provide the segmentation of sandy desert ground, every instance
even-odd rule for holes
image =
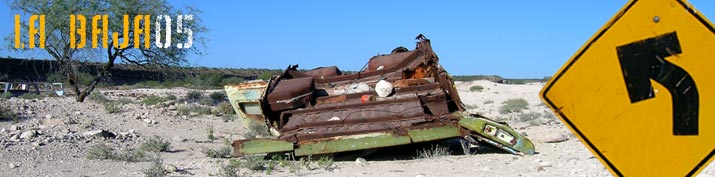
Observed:
[[[238,121],[224,121],[220,116],[206,115],[178,116],[176,107],[187,103],[180,101],[169,101],[163,106],[148,106],[142,104],[142,100],[149,95],[165,96],[170,94],[178,96],[179,100],[191,90],[182,88],[165,89],[102,90],[101,93],[111,100],[123,99],[126,104],[121,104],[121,112],[110,114],[106,112],[102,104],[89,100],[84,103],[75,103],[74,98],[48,97],[30,100],[15,98],[0,100],[0,104],[8,106],[20,115],[18,122],[0,121],[0,176],[141,176],[153,165],[151,161],[128,162],[112,160],[89,160],[86,153],[95,145],[104,144],[117,150],[136,149],[150,137],[159,136],[171,142],[172,148],[167,152],[158,153],[168,171],[167,176],[218,176],[220,167],[228,163],[228,158],[208,158],[201,152],[203,148],[216,148],[224,146],[221,139],[239,139],[247,132]],[[457,82],[463,102],[474,112],[499,120],[505,120],[518,131],[524,133],[535,142],[538,154],[534,155],[518,156],[486,148],[474,155],[460,155],[456,151],[453,155],[424,159],[414,159],[414,153],[421,148],[414,146],[399,147],[383,149],[365,157],[366,163],[359,163],[352,159],[336,160],[334,170],[327,171],[312,164],[313,168],[292,172],[287,167],[278,167],[269,174],[265,171],[253,171],[241,169],[242,174],[249,176],[395,176],[422,177],[451,176],[611,176],[610,172],[594,157],[576,137],[554,117],[538,97],[539,90],[543,87],[544,83],[532,83],[521,85],[506,85],[485,81]],[[498,109],[504,101],[513,98],[524,98],[529,104],[529,108],[520,113],[500,114]],[[698,176],[715,176],[715,165],[711,164]],[[483,86],[483,91],[469,91],[470,87],[476,85]],[[218,140],[210,141],[208,137],[210,128]],[[116,136],[111,138],[103,137],[102,130]],[[528,112],[532,117],[520,118]],[[205,91],[206,95],[217,90]]]

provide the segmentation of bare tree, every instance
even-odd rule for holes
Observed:
[[[60,64],[60,70],[76,95],[76,101],[81,102],[91,93],[102,80],[111,76],[111,70],[116,63],[120,63],[161,68],[188,64],[187,54],[203,55],[206,41],[202,34],[208,31],[200,17],[200,11],[191,7],[176,8],[166,1],[160,0],[68,0],[64,1],[44,0],[12,0],[11,7],[15,10],[19,10],[25,15],[44,14],[46,40],[44,50]],[[78,66],[85,61],[104,62],[102,66],[87,86],[79,82]],[[26,35],[30,20],[21,20],[22,31],[21,40],[23,44],[27,44],[30,38]],[[84,32],[79,30],[82,19],[86,21],[86,26]],[[14,42],[14,32],[4,39]],[[93,32],[107,29],[107,36]],[[76,30],[71,30],[70,25],[74,17]],[[14,50],[28,50],[28,48],[20,48],[10,47]],[[84,41],[79,37],[83,32],[85,36]],[[93,37],[95,34],[97,39],[95,44]],[[40,38],[39,34],[32,38]],[[72,32],[77,33],[74,38]]]

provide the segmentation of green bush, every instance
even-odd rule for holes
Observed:
[[[0,94],[0,98],[7,99],[11,98],[13,95],[11,93],[7,92]]]
[[[265,169],[264,165],[267,164],[263,157],[264,156],[250,156],[245,158],[246,161],[244,163],[245,167],[251,170],[256,171],[264,170]]]
[[[121,111],[121,105],[117,104],[118,103],[109,102],[105,102],[103,105],[106,112],[110,114],[117,113]]]
[[[214,134],[214,130],[212,126],[211,125],[208,129],[207,139],[212,142],[217,139]]]
[[[224,177],[236,177],[245,176],[240,173],[240,168],[242,165],[240,161],[236,159],[230,159],[226,165],[221,165],[219,171],[219,175],[217,176]]]
[[[233,114],[225,114],[221,116],[221,117],[224,122],[233,121],[236,119],[237,115]]]
[[[4,105],[0,105],[0,120],[4,121],[7,120],[11,120],[15,122],[17,122],[18,118],[16,113],[11,109],[7,107]]]
[[[141,149],[145,151],[152,152],[167,152],[171,147],[171,143],[167,140],[158,136],[153,136],[145,141],[141,146]]]
[[[116,103],[123,105],[127,104],[134,103],[134,101],[132,99],[128,98],[120,98],[116,100]]]
[[[213,158],[226,158],[230,157],[231,152],[232,148],[229,146],[223,146],[217,149],[207,148],[203,148],[201,151],[202,153],[208,157]]]
[[[311,170],[312,170],[311,164],[312,160],[312,156],[309,155],[309,156],[301,158],[299,162],[300,166],[306,169]]]
[[[101,160],[112,159],[113,157],[113,149],[110,147],[104,144],[100,144],[92,146],[87,150],[87,152],[86,157],[89,159],[97,159]]]
[[[317,165],[327,171],[333,171],[336,167],[334,163],[333,159],[326,156],[322,156],[317,162]]]
[[[192,112],[195,112],[199,114],[204,114],[208,115],[212,114],[212,110],[211,107],[204,106],[198,105],[181,105],[177,106],[177,115],[191,115]]]
[[[212,93],[208,96],[214,101],[217,102],[219,102],[227,100],[227,94],[226,96],[225,92],[221,91],[217,91]]]
[[[211,107],[204,106],[198,105],[197,106],[193,106],[191,107],[191,111],[194,112],[201,114],[209,115],[212,114],[212,110]]]
[[[42,98],[42,95],[33,93],[25,93],[21,95],[17,98],[25,99],[29,100]]]
[[[93,80],[95,76],[89,73],[85,72],[79,72],[77,73],[78,79],[77,83],[81,84],[82,85],[86,86],[90,85]]]
[[[170,95],[166,95],[165,98],[164,96],[165,100],[169,101],[173,101],[177,100],[177,97],[175,95],[169,94]]]
[[[145,156],[144,152],[140,150],[130,149],[125,149],[121,151],[116,151],[112,148],[104,144],[100,144],[91,147],[88,149],[86,157],[89,159],[110,160],[130,162],[136,162],[144,160]]]
[[[104,95],[99,92],[93,92],[89,95],[89,99],[98,103],[105,103],[110,101],[109,99],[104,96]]]
[[[269,72],[265,72],[261,74],[258,78],[262,80],[266,81],[270,80],[273,76],[273,74]]]
[[[528,109],[528,105],[529,105],[527,101],[523,99],[519,98],[517,99],[509,99],[503,102],[502,104],[503,104],[500,108],[500,113],[505,114],[515,112],[521,112],[521,110]]]
[[[47,75],[47,81],[49,82],[53,82],[53,83],[57,82],[64,83],[66,80],[65,76],[60,72],[54,72]]]
[[[255,139],[261,137],[270,137],[271,135],[269,130],[267,126],[264,124],[256,122],[252,122],[249,124],[248,131],[245,135],[246,138],[249,139]]]
[[[214,100],[210,98],[206,97],[205,98],[201,98],[199,101],[199,103],[200,105],[213,106],[214,102]]]
[[[223,77],[221,74],[215,73],[202,73],[204,74],[200,74],[196,79],[199,79],[194,83],[198,83],[198,85],[197,86],[205,88],[213,88],[221,86],[222,80],[223,82]]]
[[[483,87],[479,85],[475,85],[475,86],[470,87],[470,91],[475,92],[480,92],[484,89]]]
[[[145,154],[143,151],[134,149],[124,149],[124,150],[116,152],[114,155],[114,160],[129,162],[138,162],[144,160],[145,156]]]
[[[196,90],[191,90],[186,94],[186,98],[185,99],[189,101],[195,101],[199,100],[204,97],[203,92]]]
[[[526,122],[534,120],[539,118],[542,117],[542,114],[537,112],[526,112],[518,115],[518,120],[524,122]]]
[[[216,111],[216,113],[223,115],[230,115],[235,114],[235,112],[231,104],[227,101],[223,101],[217,105],[215,109]]]
[[[191,107],[187,105],[181,105],[177,107],[177,115],[190,115],[191,109]]]
[[[166,176],[166,172],[164,168],[163,162],[164,161],[159,158],[152,160],[152,164],[150,168],[143,171],[145,176],[146,177],[164,177]]]
[[[163,97],[158,96],[154,95],[148,95],[142,102],[146,105],[156,105],[161,102],[163,102],[165,101]]]
[[[162,85],[163,84],[159,82],[154,80],[144,80],[146,81],[139,82],[135,84],[134,85],[135,88],[163,88]]]
[[[223,85],[230,85],[239,84],[245,82],[243,78],[237,77],[229,77],[231,78],[226,78],[220,83]]]

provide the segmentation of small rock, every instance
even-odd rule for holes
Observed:
[[[10,163],[8,164],[9,168],[13,169],[19,167],[18,165],[13,163]]]
[[[31,110],[28,110],[27,113],[29,115],[33,114],[35,113]]]
[[[34,142],[33,141],[32,146],[38,147],[46,145],[45,144],[41,142]]]
[[[558,143],[563,142],[569,140],[569,138],[567,135],[556,133],[548,133],[540,137],[539,140],[539,142],[546,143]]]
[[[65,119],[62,121],[63,124],[68,125],[76,124],[78,123],[75,119],[69,118]]]
[[[150,119],[143,119],[143,123],[144,122],[148,124],[158,124],[158,122],[154,120]]]
[[[19,138],[24,139],[29,139],[36,136],[37,134],[37,132],[33,130],[28,130],[30,131],[26,131],[21,134],[20,134]]]
[[[174,141],[179,142],[183,142],[187,141],[187,139],[177,136],[176,136],[171,139]]]
[[[75,111],[74,114],[78,115],[82,115],[84,114],[80,111]]]
[[[11,136],[10,139],[10,140],[15,141],[20,141],[20,135],[19,134],[15,134]]]
[[[484,166],[483,171],[491,171],[491,168],[489,167],[485,167]]]
[[[46,117],[44,118],[48,119],[52,119],[54,117],[50,114],[48,114],[44,116]]]
[[[21,127],[16,125],[12,125],[8,128],[11,130],[20,130],[21,128]]]
[[[546,167],[552,167],[552,164],[547,162],[542,162],[538,164],[537,167],[537,171],[544,171]]]
[[[93,137],[108,138],[112,138],[116,137],[116,134],[105,130],[91,130],[93,131],[88,131],[83,133],[84,136],[87,137]]]
[[[419,174],[414,177],[425,177],[427,176],[423,174]]]
[[[169,105],[167,109],[169,110],[173,110],[171,111],[176,110],[177,110],[177,107],[174,105]]]
[[[117,133],[118,137],[127,138],[133,137],[133,133],[127,132],[119,132]]]
[[[357,158],[355,161],[356,164],[362,166],[368,165],[367,164],[367,160],[363,158]]]
[[[169,172],[170,173],[176,172],[179,169],[174,165],[168,164],[164,166],[165,171]]]

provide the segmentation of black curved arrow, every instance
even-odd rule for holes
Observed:
[[[636,103],[640,101],[655,97],[652,86],[649,79],[653,79],[668,89],[672,97],[673,115],[673,135],[698,135],[698,125],[699,97],[697,88],[695,83],[691,76],[683,69],[676,65],[665,60],[666,57],[682,53],[676,32],[673,32],[620,46],[617,47],[617,50],[623,76],[625,80],[631,103]]]

